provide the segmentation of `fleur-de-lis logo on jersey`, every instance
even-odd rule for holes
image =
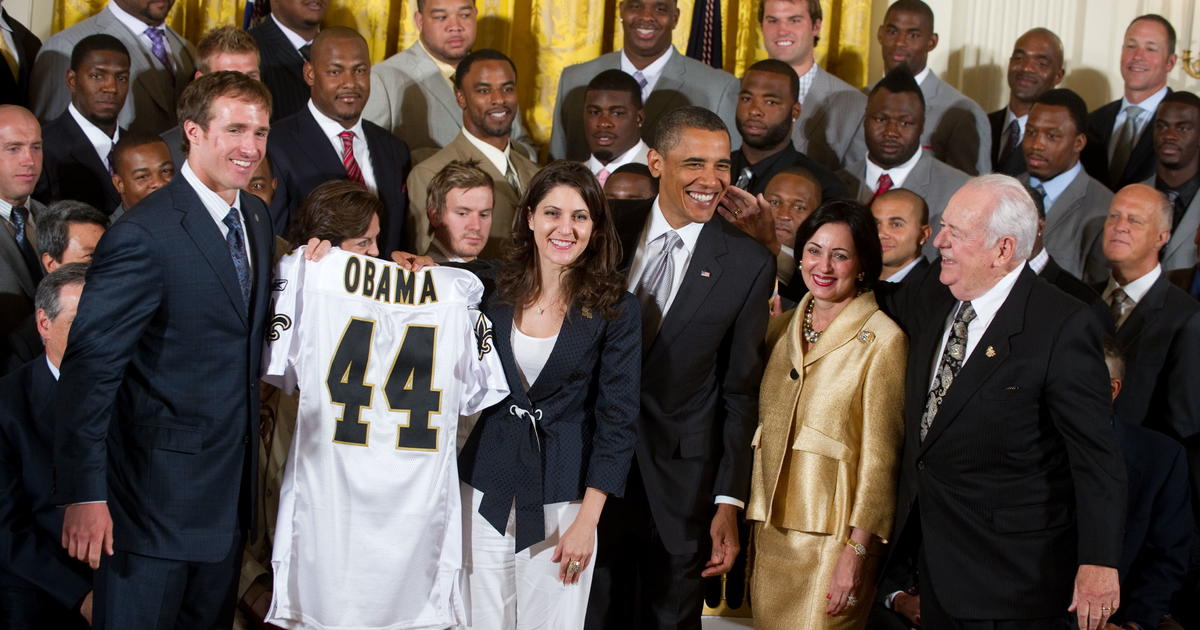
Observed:
[[[479,354],[479,360],[482,360],[484,356],[493,350],[494,332],[487,318],[481,312],[477,318],[475,329],[475,334],[477,342]]]
[[[273,316],[269,324],[267,336],[270,341],[275,341],[279,339],[282,332],[292,328],[292,320],[288,315],[280,313]]]

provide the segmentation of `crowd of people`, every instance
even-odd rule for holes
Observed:
[[[415,44],[376,65],[358,31],[325,24],[327,0],[277,0],[254,28],[215,27],[194,45],[164,24],[173,0],[110,0],[98,14],[41,41],[0,9],[0,560],[0,627],[39,628],[700,628],[703,605],[748,603],[757,628],[1176,630],[1200,621],[1200,319],[1200,97],[1167,86],[1177,59],[1174,26],[1156,13],[1134,18],[1121,41],[1122,98],[1094,108],[1064,87],[1064,42],[1041,26],[1018,37],[1008,63],[1008,105],[989,114],[927,67],[938,40],[933,11],[922,0],[895,0],[877,28],[886,75],[859,90],[814,62],[823,19],[818,0],[756,0],[767,57],[737,77],[682,54],[670,42],[680,14],[675,0],[621,0],[622,48],[561,72],[549,147],[538,147],[521,121],[517,67],[503,51],[474,47],[481,9],[471,0],[417,0]]]

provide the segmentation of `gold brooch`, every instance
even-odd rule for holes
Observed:
[[[591,319],[592,317],[592,310],[588,307],[581,307],[581,314],[584,318]]]
[[[875,337],[874,332],[865,330],[860,333],[858,338],[860,342],[867,343],[871,342]]]
[[[996,352],[994,348],[994,347],[989,345],[987,348],[985,353],[988,358],[992,358],[996,356]]]

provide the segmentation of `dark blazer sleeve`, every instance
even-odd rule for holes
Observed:
[[[640,407],[641,362],[641,317],[638,302],[631,294],[624,293],[618,307],[621,313],[606,326],[600,354],[598,397],[595,406],[596,427],[594,431],[586,481],[586,486],[619,496],[623,493],[637,438],[636,422]]]
[[[776,271],[774,258],[767,256],[753,277],[750,290],[722,347],[724,369],[721,388],[724,410],[724,421],[721,427],[722,453],[712,491],[713,496],[728,496],[743,501],[748,501],[752,460],[751,440],[758,423],[758,394],[767,353],[765,338],[769,312],[767,304],[773,288]]]
[[[1200,312],[1193,312],[1182,324],[1175,339],[1167,347],[1168,355],[1160,378],[1167,379],[1163,397],[1167,405],[1168,417],[1158,421],[1164,421],[1180,436],[1191,444],[1200,441],[1200,388],[1195,387],[1196,377],[1200,372]]]
[[[87,284],[71,329],[53,409],[55,433],[56,504],[66,504],[107,499],[107,437],[116,395],[125,367],[132,357],[135,346],[158,309],[162,296],[161,262],[151,254],[155,236],[135,222],[119,221],[101,239],[87,275]],[[155,213],[166,210],[154,207]]]

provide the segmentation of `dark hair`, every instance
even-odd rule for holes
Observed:
[[[609,176],[620,174],[630,174],[642,176],[657,180],[653,176],[646,164],[639,162],[628,162],[613,171]]]
[[[651,147],[659,153],[664,155],[678,143],[682,130],[686,128],[708,131],[722,131],[729,135],[728,128],[719,116],[710,110],[696,106],[685,106],[670,111],[659,120],[652,139]]]
[[[66,286],[75,284],[84,285],[88,264],[81,262],[75,262],[62,265],[42,278],[38,285],[35,295],[35,309],[44,311],[51,321],[56,320],[61,311],[60,296],[61,289]]]
[[[49,254],[54,261],[60,262],[69,241],[69,228],[71,223],[83,223],[97,225],[107,230],[109,223],[107,215],[88,204],[73,200],[62,200],[51,204],[46,211],[39,216],[37,242],[39,253]]]
[[[766,184],[769,186],[771,180],[780,175],[793,175],[803,178],[814,186],[818,199],[823,195],[823,188],[820,181],[812,171],[805,167],[795,165],[780,170],[773,174]]]
[[[921,104],[922,113],[926,107],[925,98],[913,74],[906,64],[900,64],[887,73],[869,92],[869,98],[874,96],[880,89],[885,89],[894,94],[907,93],[912,93],[916,94]]]
[[[151,134],[136,132],[127,132],[121,134],[120,138],[115,144],[113,148],[113,166],[115,171],[116,165],[120,163],[126,153],[132,150],[149,144],[162,143],[169,150],[166,143],[160,136]]]
[[[811,21],[814,23],[819,20],[823,20],[823,15],[820,0],[786,0],[795,4],[807,4],[808,11]],[[761,23],[765,18],[765,4],[767,0],[760,0],[758,4],[758,22]],[[814,36],[814,45],[819,38]]]
[[[589,211],[593,226],[587,248],[567,268],[563,282],[566,300],[569,305],[598,312],[610,320],[618,316],[617,306],[625,289],[618,267],[621,259],[621,248],[609,207],[597,180],[583,163],[559,159],[541,169],[531,180],[514,216],[512,238],[505,252],[505,259],[498,283],[500,294],[505,301],[519,308],[534,302],[543,288],[539,268],[538,250],[528,223],[538,204],[556,187],[566,186],[578,191]]]
[[[746,74],[752,71],[766,72],[783,76],[789,80],[790,93],[783,95],[786,99],[794,102],[797,100],[799,92],[799,77],[793,67],[784,62],[774,59],[763,59],[753,64],[746,70]]]
[[[869,289],[873,287],[882,272],[882,250],[874,217],[866,206],[858,202],[846,200],[833,200],[821,205],[806,218],[797,229],[795,243],[797,265],[802,260],[801,250],[807,242],[824,224],[835,223],[845,224],[850,230],[863,279],[858,281],[858,286],[863,289]]]
[[[588,83],[586,91],[611,91],[628,93],[637,109],[642,109],[644,106],[641,89],[636,80],[630,74],[618,69],[608,69],[598,74]]]
[[[1157,14],[1145,14],[1132,19],[1129,25],[1130,26],[1139,21],[1150,21],[1155,22],[1163,26],[1167,34],[1167,46],[1169,55],[1175,54],[1177,41],[1176,31],[1170,22],[1164,16]]]
[[[1161,103],[1175,103],[1200,109],[1200,98],[1194,92],[1180,90],[1170,92],[1163,98],[1160,104],[1160,112],[1161,110]]]
[[[207,131],[212,118],[212,105],[218,98],[227,97],[263,105],[269,117],[272,107],[272,96],[264,84],[240,72],[228,71],[217,71],[197,77],[183,90],[177,105],[177,116],[180,127],[187,121],[193,121],[202,129]],[[191,147],[185,132],[182,136],[182,151],[186,155]]]
[[[1120,380],[1124,379],[1126,368],[1126,362],[1125,353],[1112,335],[1106,334],[1103,339],[1103,352],[1106,365],[1111,361],[1116,369],[1114,374],[1110,370],[1110,378],[1115,378]]]
[[[336,246],[346,239],[356,238],[368,230],[372,216],[382,215],[384,208],[382,201],[371,191],[351,181],[342,179],[328,181],[314,188],[302,202],[294,214],[288,230],[288,240],[295,245],[305,244],[311,237],[329,241]]]
[[[930,31],[934,32],[934,13],[930,6],[921,0],[898,0],[889,6],[885,14],[885,20],[893,11],[902,11],[916,13],[925,18],[929,24]]]
[[[1085,134],[1087,130],[1086,122],[1088,113],[1087,106],[1083,99],[1075,92],[1066,88],[1056,88],[1047,91],[1034,101],[1035,105],[1041,105],[1061,107],[1066,109],[1074,125],[1076,134]]]
[[[210,60],[218,54],[239,54],[254,53],[258,58],[259,52],[256,41],[248,32],[240,28],[226,25],[210,30],[197,42],[196,66],[201,74],[206,74],[212,71]]]
[[[503,53],[497,50],[488,48],[473,51],[460,60],[456,68],[453,80],[455,89],[460,90],[464,89],[462,83],[465,77],[469,72],[472,65],[478,61],[488,60],[503,61],[508,63],[512,67],[515,78],[517,71],[515,65],[511,59]]]
[[[83,38],[73,48],[70,58],[70,70],[78,71],[84,59],[89,53],[98,51],[115,52],[122,54],[129,60],[130,55],[126,46],[117,37],[104,33],[98,33]]]

